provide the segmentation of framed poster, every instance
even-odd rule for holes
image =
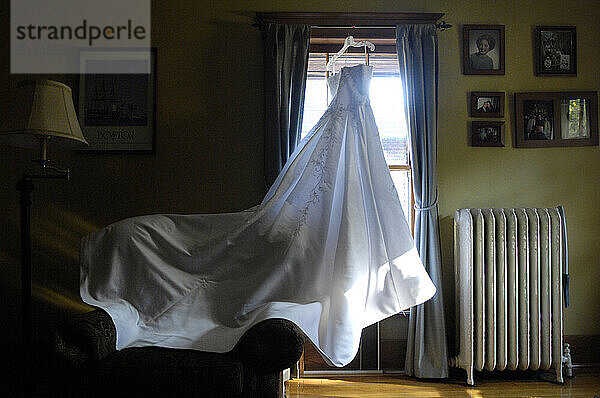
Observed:
[[[124,151],[145,152],[153,152],[155,136],[156,78],[156,48],[149,51],[123,50],[93,52],[82,52],[80,59],[80,66],[83,73],[80,76],[78,111],[79,120],[83,134],[90,145],[84,151],[107,151],[120,152]],[[121,73],[105,73],[111,70],[111,65],[119,66],[114,68]],[[124,69],[132,73],[123,73]],[[94,73],[101,70],[103,73]]]
[[[596,91],[584,91],[580,92],[539,92],[515,93],[516,120],[515,127],[515,147],[550,147],[573,146],[589,146],[598,145],[598,120],[597,111],[598,103]]]
[[[577,72],[576,30],[575,26],[556,27],[558,26],[536,26],[535,43],[535,58],[534,63],[537,76],[576,76]]]
[[[479,75],[505,75],[505,42],[504,35],[505,29],[504,25],[463,25],[463,74],[468,75],[474,74]]]

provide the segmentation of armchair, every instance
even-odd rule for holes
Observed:
[[[139,347],[116,350],[116,329],[109,315],[100,308],[88,313],[74,316],[55,332],[54,349],[59,355],[65,358],[76,374],[77,383],[71,383],[69,388],[80,391],[68,391],[75,396],[83,393],[87,396],[202,397],[279,397],[283,391],[281,371],[291,367],[300,359],[305,339],[303,334],[292,322],[282,319],[270,319],[253,326],[240,340],[234,349],[227,353],[214,353],[157,347]]]

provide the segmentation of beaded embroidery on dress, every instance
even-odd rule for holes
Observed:
[[[327,110],[294,152],[259,206],[237,213],[198,215],[153,215],[125,219],[84,237],[81,249],[81,297],[88,304],[105,309],[113,318],[117,331],[117,348],[151,345],[219,352],[230,351],[245,331],[258,322],[270,318],[285,318],[298,325],[330,365],[344,366],[353,359],[358,349],[362,328],[429,299],[436,290],[420,261],[386,164],[368,96],[372,67],[360,65],[344,68],[328,82],[335,94]]]

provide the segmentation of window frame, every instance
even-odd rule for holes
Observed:
[[[406,24],[434,24],[442,30],[451,27],[443,21],[439,22],[446,14],[440,13],[377,13],[367,12],[351,13],[336,12],[332,13],[316,12],[260,12],[256,14],[257,20],[255,26],[262,29],[266,23],[293,24],[311,25],[311,42],[309,52],[318,53],[334,53],[338,51],[346,36],[353,35],[356,39],[369,38],[376,46],[376,52],[396,53],[395,42],[396,26]],[[410,153],[409,147],[407,165],[392,165],[392,169],[407,170],[411,173],[410,178],[411,206],[411,229],[414,235],[415,212],[414,207],[414,192]],[[381,345],[379,327],[378,322],[377,331],[377,369],[379,369],[383,359],[380,356]],[[304,350],[298,366],[299,376],[303,376],[306,350]],[[361,362],[358,369],[362,369],[363,351],[363,341],[361,347],[358,361]],[[312,39],[318,35],[323,36],[318,40]],[[311,358],[319,356],[315,351]],[[355,362],[357,358],[346,368],[353,369],[350,365]],[[387,351],[383,350],[381,354],[383,357]],[[375,28],[378,34],[372,34]],[[306,345],[310,350],[311,344]],[[399,365],[404,361],[400,360]]]

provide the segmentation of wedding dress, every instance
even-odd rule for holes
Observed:
[[[205,215],[154,215],[131,218],[113,224],[84,238],[81,249],[81,297],[88,304],[105,309],[114,321],[117,331],[117,349],[149,345],[217,352],[228,352],[252,325],[269,318],[283,318],[294,322],[314,344],[328,363],[338,366],[347,365],[357,353],[362,328],[431,298],[436,290],[419,259],[385,160],[368,96],[372,68],[365,65],[344,68],[327,82],[335,94],[327,110],[295,151],[260,205],[242,212]]]

